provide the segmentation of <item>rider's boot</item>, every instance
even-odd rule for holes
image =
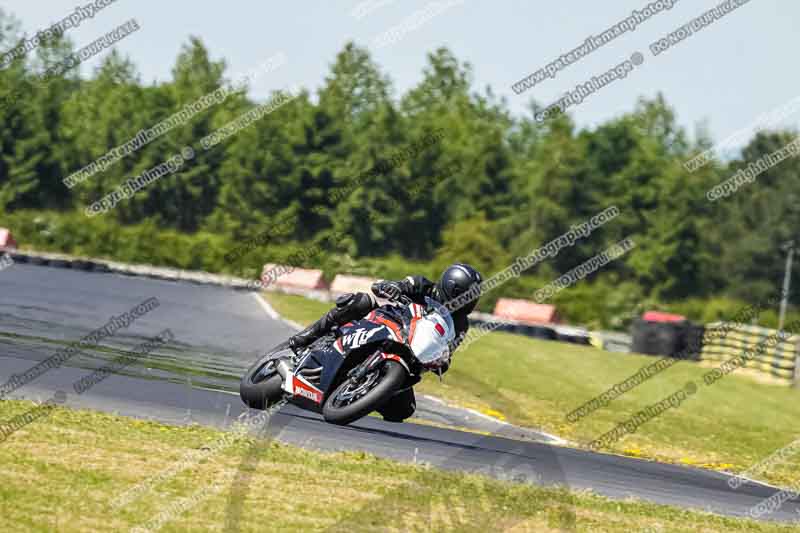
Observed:
[[[289,346],[296,354],[326,334],[332,331],[334,327],[343,325],[351,321],[361,318],[377,306],[376,300],[370,295],[366,293],[346,293],[336,298],[336,307],[330,310],[317,321],[289,339]]]
[[[335,323],[330,318],[331,310],[320,319],[308,327],[293,336],[289,340],[289,346],[295,354],[299,354],[302,349],[310,345],[328,332]]]

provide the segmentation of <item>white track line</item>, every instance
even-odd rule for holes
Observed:
[[[269,303],[257,292],[252,292],[251,294],[271,319],[282,322],[294,329],[299,331],[303,329],[303,326],[293,321],[287,319],[279,315]]]
[[[252,292],[251,294],[256,300],[260,305],[265,312],[274,320],[280,320],[281,318],[279,314],[273,309],[271,305],[267,302],[256,292]]]
[[[740,486],[743,486],[747,484],[755,484],[774,489],[777,491],[784,490],[789,490],[787,489],[783,489],[774,485],[765,482],[734,474],[727,472],[719,472],[732,478],[739,478],[745,480]],[[737,490],[736,488],[732,490]]]
[[[425,398],[434,402],[455,410],[462,410],[488,421],[490,421],[499,425],[513,428],[517,428],[541,434],[553,440],[555,444],[562,445],[570,444],[568,441],[558,436],[550,434],[539,429],[527,428],[523,428],[480,412],[473,409],[451,404],[437,397],[428,395],[420,395]]]

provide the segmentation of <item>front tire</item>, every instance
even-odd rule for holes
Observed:
[[[350,378],[340,384],[327,399],[323,407],[323,417],[328,422],[339,425],[346,425],[367,415],[371,412],[381,408],[405,382],[407,373],[403,366],[396,362],[390,360],[385,362],[377,369],[364,378],[365,383],[353,383]],[[367,388],[362,394],[358,395],[358,391],[361,386]],[[347,397],[354,394],[351,398]]]

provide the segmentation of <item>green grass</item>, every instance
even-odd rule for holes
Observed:
[[[715,532],[730,531],[770,532],[789,531],[791,526],[737,520],[640,502],[615,502],[593,495],[493,480],[482,476],[453,473],[380,459],[365,453],[318,453],[272,442],[242,438],[217,453],[207,453],[201,462],[189,461],[184,468],[152,485],[127,505],[114,509],[112,504],[118,496],[161,473],[221,439],[222,432],[197,426],[177,427],[88,411],[54,408],[49,415],[17,431],[0,444],[0,462],[5,469],[0,490],[0,532],[84,532],[127,531],[168,513],[160,532],[224,531],[230,502],[239,505],[240,531],[349,531],[559,531],[565,517],[573,516],[576,531],[606,532],[655,531]],[[7,420],[33,407],[32,402],[4,401],[0,403],[0,420]],[[169,508],[188,501],[182,512],[169,515]]]
[[[604,451],[735,472],[742,472],[800,437],[800,390],[765,384],[734,374],[709,387],[702,384],[702,375],[710,369],[691,362],[680,362],[574,424],[566,421],[564,415],[656,360],[651,356],[605,352],[596,348],[533,339],[502,333],[491,333],[454,355],[453,365],[441,385],[435,376],[427,376],[417,390],[464,406],[499,415],[515,424],[542,429],[577,443],[588,443],[645,407],[659,401],[680,389],[691,379],[698,385],[698,392],[676,409],[668,411],[638,428],[636,433],[624,437]],[[283,294],[269,293],[265,296],[279,313],[291,319],[306,323],[320,316],[329,304]],[[800,453],[753,476],[781,485],[800,483]]]

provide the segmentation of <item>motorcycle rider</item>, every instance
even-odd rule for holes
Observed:
[[[381,280],[373,284],[371,288],[373,294],[363,293],[346,293],[336,299],[335,306],[313,324],[290,338],[289,345],[295,353],[308,346],[337,327],[362,318],[379,305],[375,297],[396,300],[402,295],[407,297],[416,303],[423,304],[426,296],[445,305],[450,309],[455,329],[455,338],[450,348],[451,355],[466,335],[469,326],[467,317],[477,304],[482,276],[475,268],[463,263],[455,263],[444,270],[438,282],[434,283],[423,276],[409,276],[403,281],[391,281]],[[412,415],[416,407],[413,389],[409,387],[400,391],[379,411],[387,421],[400,422]],[[469,292],[474,293],[475,297],[454,305],[457,298]],[[448,363],[439,370],[443,374],[449,367]]]

